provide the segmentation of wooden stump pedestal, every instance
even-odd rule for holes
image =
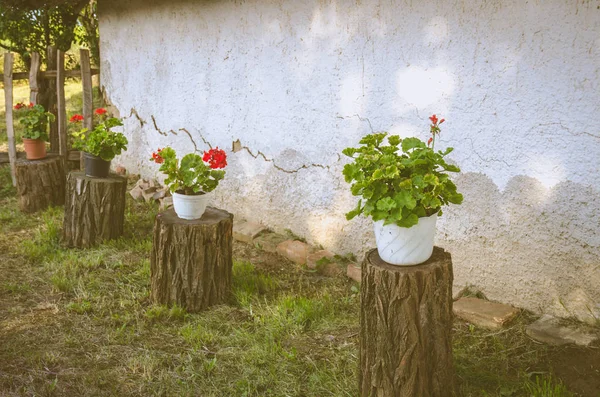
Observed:
[[[15,174],[17,185],[19,207],[22,212],[30,213],[42,210],[52,205],[60,205],[64,204],[65,196],[65,174],[63,164],[61,158],[57,155],[49,155],[45,159],[37,160],[30,160],[20,159],[15,162]]]
[[[367,252],[362,266],[360,330],[360,396],[395,397],[429,397],[452,396],[454,390],[451,336],[453,315],[452,310],[452,287],[453,277],[451,255],[440,248],[435,247],[432,257],[425,263],[415,266],[395,266],[382,261],[376,249]]]
[[[151,298],[154,303],[168,305],[176,304],[191,312],[197,312],[212,305],[226,302],[231,291],[232,269],[232,237],[233,215],[223,210],[208,207],[200,220],[185,220],[177,217],[173,209],[158,214],[155,220],[151,261]]]
[[[105,178],[87,177],[84,172],[71,172],[67,179],[67,190],[63,230],[63,241],[67,246],[87,248],[103,241],[120,237],[123,233],[125,205],[125,199],[127,184],[127,178],[112,174]]]

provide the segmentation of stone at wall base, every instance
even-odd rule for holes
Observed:
[[[506,325],[519,313],[519,309],[513,307],[508,305],[492,302],[481,299],[469,297],[465,297],[458,300],[453,303],[453,311],[456,316],[477,326],[489,329],[500,329]]]
[[[566,326],[561,324],[559,319],[549,315],[543,315],[540,319],[529,325],[526,330],[527,335],[536,340],[545,343],[557,346],[569,344],[575,344],[581,346],[588,346],[598,338],[598,335],[594,335],[577,328],[575,325]]]

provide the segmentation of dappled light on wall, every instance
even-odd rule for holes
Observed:
[[[400,69],[397,75],[396,84],[396,91],[400,100],[397,107],[400,109],[407,105],[415,106],[420,109],[425,108],[434,104],[442,105],[441,101],[450,97],[454,91],[455,85],[455,77],[445,69],[441,67],[433,68],[425,68],[418,66],[409,66],[406,68]],[[445,111],[444,107],[436,106],[441,112]]]

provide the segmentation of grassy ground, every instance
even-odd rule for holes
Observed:
[[[149,257],[153,220],[157,206],[128,201],[125,234],[122,239],[88,250],[66,249],[60,246],[61,208],[54,208],[35,215],[19,214],[6,167],[0,167],[0,395],[5,396],[325,396],[357,396],[359,285],[342,278],[328,278],[247,245],[235,244],[234,294],[229,304],[215,307],[201,314],[188,314],[183,309],[151,305],[149,301]],[[556,374],[564,359],[560,354],[568,350],[536,344],[525,336],[524,327],[532,318],[524,314],[508,329],[498,332],[484,331],[459,321],[454,322],[454,352],[459,394],[465,396],[569,396],[567,380],[563,381]],[[578,386],[570,391],[585,390]]]

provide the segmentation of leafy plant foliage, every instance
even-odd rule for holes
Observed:
[[[435,214],[442,215],[442,205],[462,203],[463,197],[457,190],[456,186],[449,177],[448,172],[460,172],[459,167],[447,163],[444,158],[454,149],[448,148],[444,151],[435,151],[418,138],[407,138],[403,140],[397,135],[389,135],[385,132],[368,135],[362,138],[358,148],[345,148],[342,153],[354,159],[354,162],[345,165],[343,172],[346,182],[351,183],[351,191],[353,195],[362,197],[356,208],[345,215],[349,220],[360,214],[371,216],[374,221],[385,220],[385,224],[396,224],[402,227],[410,227],[416,225],[420,217],[426,217]],[[383,144],[386,137],[388,145]]]
[[[48,123],[54,121],[55,117],[52,113],[46,112],[42,105],[34,105],[26,106],[22,104],[18,104],[14,107],[24,114],[19,120],[20,124],[24,126],[24,131],[21,138],[28,139],[40,139],[44,141],[49,141],[48,130]]]
[[[121,121],[114,117],[109,117],[102,122],[96,125],[94,129],[90,131],[86,128],[72,134],[74,138],[73,145],[75,149],[81,150],[101,158],[106,161],[112,160],[115,156],[120,154],[122,151],[127,149],[128,140],[122,133],[110,131],[112,128],[123,125]]]
[[[214,190],[225,175],[225,171],[213,168],[223,168],[226,164],[224,151],[217,149],[212,149],[203,156],[210,162],[208,166],[200,155],[193,153],[188,154],[183,157],[180,162],[176,154],[175,150],[170,147],[166,147],[153,154],[150,160],[155,162],[161,164],[160,171],[167,175],[164,183],[169,187],[170,191],[190,195],[201,193],[207,193]],[[214,152],[224,157],[221,162],[214,163],[208,154]]]

